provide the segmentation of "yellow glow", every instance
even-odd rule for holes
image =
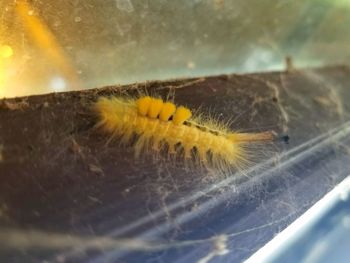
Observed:
[[[5,95],[4,86],[6,81],[5,76],[5,69],[4,62],[2,56],[0,58],[0,99],[4,97]]]
[[[13,54],[13,50],[10,46],[6,45],[0,45],[0,54],[1,58],[10,58]]]
[[[13,51],[11,47],[7,45],[0,45],[0,99],[4,97],[6,95],[5,88],[6,81],[7,77],[7,70],[8,58],[9,58],[13,55]]]
[[[23,24],[30,36],[34,42],[50,60],[53,66],[55,66],[62,73],[64,78],[68,80],[75,88],[79,88],[79,80],[77,76],[76,71],[70,62],[63,49],[60,45],[55,36],[51,31],[47,25],[38,17],[34,15],[28,15],[32,13],[32,8],[27,1],[19,1],[16,7],[17,13],[22,20]]]

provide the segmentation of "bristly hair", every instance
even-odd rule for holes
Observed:
[[[251,133],[239,133],[231,132],[227,126],[216,121],[202,116],[192,117],[192,113],[188,108],[181,106],[177,106],[171,102],[158,98],[147,96],[142,96],[136,99],[123,97],[100,97],[94,106],[94,108],[99,118],[98,126],[111,135],[111,139],[118,138],[123,145],[133,146],[135,151],[135,156],[138,157],[142,154],[149,152],[159,153],[163,151],[169,157],[177,157],[181,156],[186,162],[194,162],[199,165],[208,168],[213,168],[225,171],[232,168],[241,169],[249,163],[249,155],[246,150],[246,145],[254,142],[271,141],[274,137],[271,132]]]

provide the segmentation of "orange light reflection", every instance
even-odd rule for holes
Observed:
[[[43,21],[38,17],[32,14],[32,9],[28,2],[24,1],[20,1],[16,6],[16,11],[22,20],[24,26],[28,32],[30,36],[35,43],[49,59],[52,64],[61,72],[63,78],[65,78],[70,85],[71,88],[76,89],[81,88],[80,82],[77,74],[75,69],[66,55],[64,51],[58,42],[55,36]]]
[[[7,75],[9,60],[12,57],[13,53],[13,49],[8,45],[0,45],[0,98],[4,97],[6,93],[5,90],[5,85],[7,82]]]

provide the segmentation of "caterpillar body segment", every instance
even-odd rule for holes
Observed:
[[[123,144],[133,143],[136,156],[139,156],[142,152],[150,150],[157,152],[163,150],[167,151],[169,155],[181,155],[186,160],[195,160],[206,167],[212,167],[222,169],[228,169],[232,167],[241,167],[247,160],[247,154],[245,149],[245,145],[252,142],[273,140],[272,133],[268,132],[258,133],[238,133],[228,132],[227,128],[220,125],[216,127],[191,120],[192,113],[188,108],[181,106],[177,107],[171,102],[165,102],[158,98],[145,96],[135,100],[131,99],[116,97],[102,97],[95,103],[95,110],[99,117],[99,121],[98,126],[100,126],[113,137],[118,137]],[[136,143],[132,140],[136,137]]]

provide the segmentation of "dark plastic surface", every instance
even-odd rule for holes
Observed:
[[[247,131],[273,130],[281,136],[289,135],[289,145],[280,140],[270,144],[259,145],[254,148],[256,165],[248,168],[245,175],[232,173],[223,175],[213,171],[207,172],[150,156],[135,161],[131,148],[120,148],[117,142],[106,145],[107,138],[91,128],[96,121],[91,115],[91,105],[99,95],[126,94],[125,88],[114,88],[38,96],[0,102],[0,144],[1,148],[0,177],[0,258],[2,262],[207,262],[239,262],[248,257],[294,220],[350,173],[349,132],[350,70],[344,66],[291,72],[224,76],[168,82],[159,82],[135,85],[134,88],[147,89],[165,96],[170,90],[175,91],[175,102],[216,115],[223,122],[233,118],[232,129]],[[140,245],[139,239],[148,241]],[[135,94],[136,90],[130,89],[129,93]]]

